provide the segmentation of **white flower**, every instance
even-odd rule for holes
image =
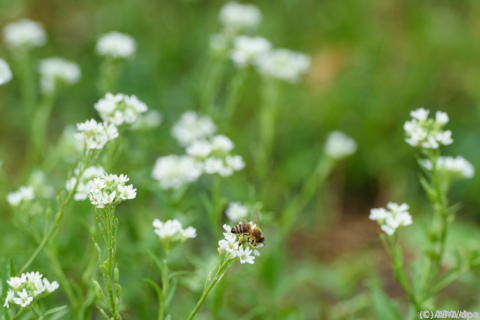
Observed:
[[[436,165],[437,170],[446,172],[456,177],[466,178],[468,179],[473,177],[475,172],[473,165],[462,156],[457,156],[456,158],[452,157],[438,157]],[[423,159],[422,163],[425,168],[430,171],[433,169],[432,163],[427,159]]]
[[[236,33],[241,31],[255,28],[261,21],[262,16],[259,10],[256,6],[252,5],[245,5],[232,1],[226,3],[222,8],[219,15],[220,22],[223,24],[227,31],[227,33]]]
[[[328,137],[324,147],[324,151],[327,155],[333,159],[337,160],[341,160],[348,156],[353,154],[356,152],[357,146],[356,142],[352,138],[339,131],[335,131],[330,133]]]
[[[133,185],[124,186],[120,185],[118,186],[119,196],[120,198],[125,200],[130,199],[134,199],[136,196],[136,189],[133,189]]]
[[[258,58],[256,63],[258,72],[266,76],[280,79],[292,83],[296,83],[300,81],[302,75],[307,73],[310,69],[311,63],[310,57],[304,54],[290,51],[286,49],[275,49],[259,57]]]
[[[396,230],[397,229],[392,227],[392,226],[384,224],[385,225],[381,225],[381,230],[385,232],[385,233],[389,235],[393,235]]]
[[[45,288],[49,294],[56,290],[59,286],[59,284],[55,281],[54,280],[51,284],[45,277],[43,280],[43,281]]]
[[[139,100],[135,95],[129,96],[122,94],[117,94],[107,93],[104,98],[100,99],[93,107],[99,112],[100,116],[104,121],[112,123],[119,126],[125,123],[130,125],[135,122],[140,114],[146,112],[148,108],[145,103]]]
[[[241,220],[246,218],[248,214],[248,208],[245,206],[237,202],[231,202],[226,210],[226,214],[228,218],[232,221],[237,222]]]
[[[391,216],[391,213],[384,208],[373,208],[375,209],[371,209],[370,212],[369,219],[372,220],[383,220]]]
[[[6,45],[13,48],[30,49],[34,47],[38,47],[43,45],[46,43],[47,37],[45,32],[41,24],[32,21],[27,19],[24,19],[17,22],[11,23],[6,26],[3,30],[3,34]]]
[[[14,207],[18,206],[21,202],[33,200],[35,197],[34,191],[32,186],[21,186],[18,191],[10,193],[7,196],[7,200],[10,204],[10,205]]]
[[[245,248],[240,247],[235,253],[236,256],[240,259],[240,263],[242,264],[246,263],[253,264],[254,262],[255,256],[251,255],[252,254],[252,250],[249,248],[248,247],[244,249]]]
[[[420,145],[424,148],[429,149],[437,149],[439,146],[438,142],[436,141],[434,137],[430,136],[428,136],[426,141],[425,141]]]
[[[116,59],[117,58],[126,58],[130,57],[134,54],[136,49],[136,45],[134,39],[128,35],[118,32],[114,31],[103,35],[98,39],[96,46],[96,51],[99,55],[108,57]]]
[[[26,276],[27,278],[29,283],[34,285],[36,282],[41,280],[43,276],[43,275],[38,272],[29,272],[31,273],[27,273]]]
[[[404,140],[412,146],[419,146],[423,140],[427,137],[427,132],[425,132],[422,128],[418,127],[414,129],[409,128],[409,132],[408,130],[406,134],[410,136]],[[408,125],[406,123],[404,127]]]
[[[195,238],[196,236],[196,229],[192,227],[189,227],[186,229],[181,230],[183,237],[188,238]]]
[[[271,49],[271,45],[269,41],[264,38],[260,37],[255,37],[239,36],[234,39],[233,48],[231,52],[230,57],[237,67],[241,68],[245,67],[249,65],[254,65],[259,57],[268,53]]]
[[[178,235],[180,240],[182,242],[189,238],[196,238],[196,228],[190,227],[183,229],[182,225],[179,221],[175,219],[171,220],[167,220],[165,223],[157,219],[153,220],[153,225],[155,229],[154,232],[162,239],[171,239]]]
[[[211,146],[213,150],[221,152],[227,153],[233,150],[234,146],[233,142],[227,137],[223,135],[217,135],[211,138]]]
[[[0,58],[0,85],[2,85],[8,83],[12,78],[12,73],[9,67],[9,66],[5,60]]]
[[[13,301],[14,295],[15,294],[13,290],[9,289],[8,293],[7,291],[7,295],[4,305],[4,307],[9,308],[9,303]]]
[[[444,145],[448,145],[452,143],[453,143],[453,139],[451,137],[452,133],[450,130],[446,130],[446,131],[438,133],[435,138],[440,143]]]
[[[39,71],[41,75],[41,89],[43,93],[51,92],[55,90],[58,82],[62,82],[71,85],[76,83],[80,80],[81,72],[79,66],[75,63],[66,60],[61,58],[50,58],[41,61],[39,67]]]
[[[225,224],[224,223],[223,228],[226,232],[223,233],[224,236],[227,237],[227,235],[231,235],[232,234],[231,231],[232,228],[229,225]]]
[[[213,135],[216,131],[216,127],[212,120],[207,116],[199,116],[196,112],[192,111],[188,111],[183,113],[178,122],[173,126],[172,131],[172,136],[179,141],[182,146],[187,146],[195,141],[207,138]]]
[[[162,189],[176,189],[185,184],[193,183],[199,178],[202,173],[202,165],[190,156],[182,156],[170,155],[168,156],[158,158],[153,169],[152,175],[153,179],[158,180]]]
[[[422,108],[420,108],[416,110],[410,112],[411,117],[416,119],[420,121],[423,121],[427,119],[429,112],[430,111]]]
[[[212,152],[212,147],[211,143],[206,140],[198,140],[193,142],[190,146],[188,146],[186,150],[187,154],[193,157],[205,158],[206,157]]]
[[[77,130],[81,132],[75,133],[75,138],[81,142],[83,146],[90,150],[93,149],[102,149],[108,141],[115,139],[119,135],[117,129],[114,124],[108,123],[97,123],[94,119],[90,119],[83,123],[77,123]]]
[[[210,157],[205,160],[204,171],[208,174],[213,174],[218,173],[223,170],[224,166],[223,167],[223,162],[221,159],[217,158]]]
[[[22,285],[25,283],[25,279],[24,279],[20,277],[11,277],[7,282],[12,288],[16,290],[17,289]]]
[[[238,248],[238,241],[236,241],[236,236],[233,234],[228,234],[224,237],[226,238],[219,241],[219,247],[223,250],[225,250],[231,253],[234,253]]]
[[[436,112],[436,117],[435,119],[437,123],[443,126],[449,122],[449,118],[447,113],[439,111]]]
[[[100,166],[92,166],[85,169],[85,170],[79,183],[77,187],[76,192],[74,195],[74,200],[79,201],[87,199],[93,184],[95,184],[95,180],[98,183],[104,183],[104,181],[100,179],[93,179],[98,178],[105,174],[104,168]],[[73,177],[66,182],[66,190],[69,191],[73,190],[77,180],[77,178]],[[79,170],[77,168],[74,172],[77,177],[79,173]],[[96,185],[93,187],[101,189],[101,185]]]
[[[413,223],[411,215],[407,212],[401,212],[396,215],[395,220],[398,222],[399,226],[407,226]]]
[[[34,285],[34,296],[40,295],[42,293],[46,290],[46,288],[41,280],[37,280]]]
[[[23,291],[16,292],[19,297],[20,298],[13,298],[13,302],[17,304],[17,305],[21,305],[21,307],[25,307],[29,305],[33,300],[33,297],[30,297],[25,288]]]
[[[245,166],[245,163],[240,155],[235,155],[237,156],[227,156],[225,159],[226,164],[231,168],[236,171],[242,170]]]
[[[404,203],[400,205],[396,204],[398,203],[389,202],[388,204],[387,202],[387,207],[394,215],[396,214],[408,212],[409,208],[408,204]]]
[[[105,174],[103,177],[94,179],[89,182],[89,196],[91,203],[97,207],[97,208],[114,207],[124,200],[136,198],[136,189],[133,189],[133,185],[124,186],[129,179],[123,175],[119,176],[112,174]]]

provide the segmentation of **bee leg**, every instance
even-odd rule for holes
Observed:
[[[240,235],[238,248],[240,248],[240,247],[244,240],[244,236],[242,235],[241,237]]]

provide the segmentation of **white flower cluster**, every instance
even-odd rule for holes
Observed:
[[[241,264],[247,263],[252,264],[254,263],[255,256],[260,256],[259,251],[255,248],[259,248],[263,246],[263,244],[259,244],[254,247],[247,241],[243,241],[243,243],[239,244],[239,236],[231,233],[231,227],[225,224],[223,227],[226,231],[223,234],[225,238],[219,241],[219,246],[218,251],[221,253],[226,251],[230,259],[234,259],[238,258]],[[252,227],[256,227],[253,224]]]
[[[50,58],[41,61],[39,67],[39,71],[41,75],[41,89],[43,93],[46,93],[54,91],[58,82],[61,82],[70,85],[77,83],[80,79],[81,73],[79,66],[75,63],[66,60],[61,58]]]
[[[183,146],[187,146],[196,140],[203,139],[210,136],[214,134],[217,128],[209,116],[199,116],[196,112],[192,111],[188,111],[183,113],[179,120],[173,127],[171,132],[173,137]]]
[[[183,242],[189,238],[195,238],[197,234],[196,233],[196,229],[190,226],[184,230],[182,225],[179,221],[175,219],[163,222],[158,219],[153,220],[153,227],[155,228],[154,232],[163,240],[174,241],[178,241]]]
[[[29,306],[34,300],[42,298],[55,291],[60,285],[54,280],[51,284],[48,279],[43,277],[43,275],[38,272],[32,272],[30,273],[23,274],[19,277],[11,277],[7,282],[10,287],[7,293],[7,296],[3,307],[9,308],[11,303],[25,307]]]
[[[357,146],[356,142],[351,138],[342,132],[338,131],[334,131],[330,133],[324,146],[324,151],[326,155],[335,160],[341,160],[348,156],[352,155],[356,152]]]
[[[32,186],[21,186],[18,191],[10,193],[7,196],[7,200],[11,206],[15,207],[19,206],[22,202],[27,202],[34,199],[35,197],[34,191]]]
[[[226,210],[226,214],[229,220],[230,220],[234,222],[238,222],[242,220],[243,219],[247,218],[249,210],[248,207],[238,202],[231,202],[227,208]]]
[[[234,146],[233,142],[227,137],[222,135],[216,135],[207,140],[205,139],[195,141],[189,146],[186,149],[187,154],[202,162],[203,164],[203,171],[207,174],[218,174],[225,177],[231,176],[236,171],[242,170],[245,166],[245,164],[241,156],[237,155],[232,155],[229,153],[233,150]]]
[[[95,178],[89,182],[89,197],[92,204],[99,208],[114,207],[125,200],[136,198],[136,189],[133,188],[133,185],[124,185],[130,179],[123,174],[119,176],[112,174],[106,174],[100,178]]]
[[[404,123],[404,129],[407,137],[405,141],[412,146],[427,149],[438,149],[442,145],[448,145],[454,142],[451,137],[452,133],[450,130],[443,130],[443,127],[448,123],[449,119],[448,115],[444,112],[437,111],[435,119],[429,118],[428,119],[429,111],[422,108],[409,112],[413,119]]]
[[[473,177],[475,172],[473,165],[462,156],[457,156],[456,158],[448,156],[449,157],[439,157],[436,162],[436,168],[438,171],[445,172],[453,177],[464,178],[468,179]],[[433,168],[432,162],[427,159],[423,159],[422,164],[427,170],[431,171]]]
[[[239,36],[234,39],[233,48],[230,54],[230,57],[237,67],[243,68],[249,65],[253,65],[257,64],[259,58],[269,53],[272,46],[270,42],[264,38],[258,37]]]
[[[134,39],[128,35],[118,32],[114,31],[103,35],[98,39],[96,46],[96,51],[99,55],[104,56],[115,59],[120,58],[127,58],[133,55],[136,49],[136,45]]]
[[[15,49],[30,49],[34,47],[38,47],[43,45],[46,43],[47,37],[45,32],[41,24],[32,21],[27,19],[23,19],[17,22],[11,23],[4,27],[3,32],[4,40],[7,45]]]
[[[103,123],[97,123],[94,119],[90,119],[83,123],[77,123],[77,130],[80,131],[75,134],[75,138],[82,143],[82,147],[89,149],[87,150],[98,149],[102,149],[108,141],[112,140],[118,137],[119,135],[118,131],[115,125],[107,122]]]
[[[235,34],[243,31],[247,31],[253,29],[258,26],[261,21],[262,17],[261,13],[257,7],[253,5],[245,5],[232,1],[226,3],[222,8],[219,15],[220,22],[222,23],[225,29],[225,34]]]
[[[300,81],[302,75],[307,73],[309,71],[311,64],[311,60],[308,55],[291,51],[286,49],[275,49],[257,58],[257,71],[264,76],[276,78],[292,83],[296,83]]]
[[[92,166],[87,168],[86,168],[78,184],[74,198],[77,201],[79,201],[87,199],[91,190],[93,182],[91,180],[95,178],[99,178],[105,174],[104,168],[100,166]],[[73,177],[67,181],[65,186],[67,191],[72,191],[77,181],[77,177]],[[74,172],[75,176],[79,177],[78,176],[79,172],[78,167]]]
[[[371,209],[369,219],[377,221],[381,228],[386,234],[391,235],[395,233],[398,228],[407,226],[412,224],[412,218],[408,211],[410,207],[405,203],[399,205],[396,203],[389,202],[387,205],[387,209],[383,208],[379,208]]]
[[[168,156],[158,158],[153,169],[152,175],[153,179],[158,180],[162,189],[176,189],[182,186],[182,185],[194,182],[202,175],[202,164],[189,156],[182,156],[170,155]]]
[[[130,96],[122,94],[117,94],[107,93],[104,98],[100,99],[93,107],[99,112],[100,116],[104,121],[112,123],[119,126],[125,123],[130,125],[135,122],[140,114],[146,112],[148,109],[146,104],[141,101],[134,95]]]
[[[2,85],[8,83],[12,78],[12,73],[9,66],[5,60],[0,58],[0,85]]]

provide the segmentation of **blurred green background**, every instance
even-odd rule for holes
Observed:
[[[301,85],[282,84],[281,111],[274,149],[274,163],[268,180],[260,183],[255,176],[255,156],[252,144],[258,137],[256,114],[260,104],[259,89],[261,78],[251,69],[231,125],[223,132],[235,142],[237,151],[246,161],[246,170],[225,182],[222,194],[234,201],[261,201],[267,213],[262,226],[275,235],[277,217],[314,168],[328,133],[339,129],[357,140],[358,150],[354,156],[339,164],[299,220],[280,260],[266,252],[253,266],[236,266],[198,317],[224,319],[235,316],[242,319],[388,319],[380,287],[399,304],[406,301],[403,293],[392,277],[388,257],[378,241],[378,225],[368,220],[369,208],[385,205],[389,201],[409,203],[415,224],[404,231],[408,256],[412,259],[419,254],[424,239],[420,231],[428,224],[431,211],[417,178],[419,172],[412,148],[404,142],[403,124],[409,117],[409,111],[420,107],[449,113],[454,143],[443,150],[445,155],[462,155],[477,168],[480,163],[479,131],[480,89],[480,2],[473,0],[400,1],[386,0],[291,0],[253,2],[262,12],[263,20],[257,33],[269,39],[274,46],[307,53],[313,58],[311,71]],[[182,217],[184,224],[195,226],[201,236],[183,245],[174,256],[173,266],[197,271],[195,277],[184,279],[172,303],[172,313],[182,318],[186,309],[193,308],[208,268],[204,264],[215,262],[216,243],[197,194],[210,188],[209,178],[202,178],[181,203],[170,203],[149,176],[158,156],[184,153],[169,133],[172,125],[185,110],[198,110],[202,86],[212,67],[208,46],[209,36],[219,30],[218,13],[224,1],[143,0],[89,1],[46,0],[42,1],[0,0],[0,27],[21,18],[29,18],[44,25],[49,37],[47,45],[34,51],[35,59],[59,56],[79,63],[82,71],[81,83],[60,91],[48,129],[52,146],[57,143],[65,126],[98,116],[92,105],[102,96],[97,88],[100,60],[93,50],[99,34],[114,30],[130,34],[137,41],[137,54],[123,63],[115,91],[136,95],[152,109],[159,110],[164,116],[163,125],[151,132],[127,132],[125,145],[113,171],[127,174],[138,191],[138,198],[120,206],[119,264],[124,285],[125,319],[154,319],[157,308],[155,293],[142,279],[146,277],[159,280],[161,276],[146,252],[160,247],[150,223],[155,218]],[[1,199],[27,181],[32,169],[23,167],[28,139],[28,116],[21,106],[18,81],[0,88],[0,156],[3,161],[0,189]],[[58,236],[58,248],[51,249],[63,258],[67,275],[79,282],[81,273],[93,251],[89,230],[93,220],[91,204],[84,202],[71,205]],[[454,184],[450,199],[463,205],[448,241],[453,247],[477,245],[480,234],[479,198],[480,177]],[[11,226],[11,211],[6,201],[0,200],[0,255],[21,265],[35,248],[28,239]],[[480,311],[478,275],[473,275],[447,290],[440,298],[442,306]],[[56,189],[62,187],[72,163],[65,162],[43,165]],[[32,267],[54,278],[46,258],[41,256]],[[229,63],[224,76],[224,86],[232,76],[235,68]],[[47,304],[66,302],[62,294],[56,293]],[[13,61],[5,47],[0,46],[0,57]]]

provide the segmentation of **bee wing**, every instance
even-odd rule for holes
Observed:
[[[251,221],[258,227],[260,226],[259,222],[259,218],[258,211],[254,208],[253,208],[251,216]]]

